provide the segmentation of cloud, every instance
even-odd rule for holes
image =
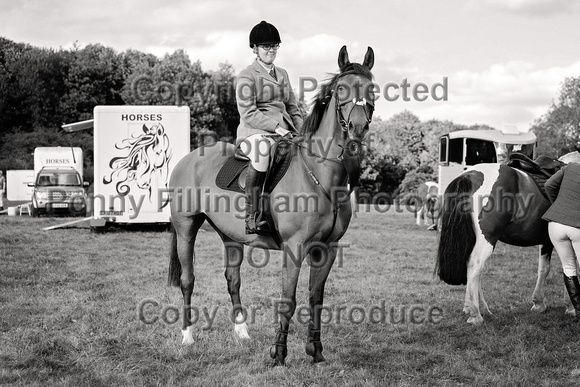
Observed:
[[[563,15],[578,11],[578,4],[576,0],[470,0],[468,6],[476,9],[485,8],[490,8],[508,12],[514,14],[525,15],[537,17],[549,17],[555,15]]]
[[[547,111],[552,100],[557,98],[560,86],[566,77],[577,76],[580,72],[580,60],[565,67],[556,66],[545,68],[536,68],[532,63],[521,61],[510,61],[508,62],[495,64],[479,72],[467,70],[452,72],[448,78],[449,100],[439,102],[429,99],[425,102],[393,103],[383,107],[392,110],[394,106],[411,110],[423,119],[447,119],[457,123],[468,124],[486,124],[491,126],[500,127],[510,124],[517,126],[520,131],[527,131],[531,123]],[[438,74],[430,74],[423,77],[425,83],[437,81]],[[387,109],[376,109],[381,112]]]

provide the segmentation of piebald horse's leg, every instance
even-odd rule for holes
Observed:
[[[326,361],[322,354],[323,348],[321,340],[321,317],[325,285],[327,279],[337,254],[336,247],[329,248],[325,246],[320,245],[320,247],[314,247],[309,253],[311,270],[310,268],[309,290],[310,294],[309,298],[310,316],[308,331],[308,337],[305,349],[307,354],[313,357],[313,363],[318,363]]]
[[[177,250],[181,268],[180,287],[182,292],[184,304],[182,331],[182,344],[189,345],[194,343],[192,333],[193,327],[191,323],[191,300],[194,287],[194,263],[195,259],[194,252],[194,245],[197,232],[205,220],[204,216],[196,216],[192,218],[181,217],[178,221],[174,221],[174,225],[177,235]]]
[[[423,206],[420,206],[416,213],[416,222],[417,226],[420,226],[421,224],[421,220],[422,220],[424,215],[423,214]]]
[[[532,311],[540,313],[544,312],[547,308],[545,294],[545,288],[548,275],[550,271],[550,267],[551,255],[553,250],[553,246],[540,246],[539,249],[538,272],[536,285],[532,297],[533,305],[531,309]]]
[[[474,248],[470,256],[467,268],[467,277],[466,296],[463,311],[470,316],[467,322],[476,325],[481,324],[483,321],[479,306],[480,302],[480,296],[485,309],[488,313],[489,311],[487,304],[483,298],[481,287],[480,278],[481,273],[486,261],[493,252],[493,246],[481,235],[479,235]]]
[[[274,360],[274,365],[285,365],[285,359],[287,355],[287,339],[290,322],[296,308],[296,289],[302,262],[304,258],[306,249],[302,241],[297,242],[293,240],[289,240],[284,246],[282,257],[282,262],[285,269],[285,275],[283,279],[281,299],[277,305],[277,309],[279,320],[279,326],[275,343],[271,346],[270,355]]]
[[[226,265],[225,276],[227,281],[228,291],[231,298],[233,311],[232,316],[234,319],[234,331],[237,337],[241,339],[249,339],[250,337],[247,331],[247,325],[245,321],[245,317],[242,312],[242,307],[240,295],[240,287],[241,283],[240,268],[243,261],[244,247],[241,243],[235,242],[228,238],[222,236],[225,249],[225,255],[224,264]]]

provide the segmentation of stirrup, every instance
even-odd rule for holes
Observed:
[[[257,221],[258,215],[258,211],[249,216],[246,220],[245,225],[245,234],[256,234],[266,236],[271,236],[272,232],[267,221],[260,222],[268,228],[260,227]]]

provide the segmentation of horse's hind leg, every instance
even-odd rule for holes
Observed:
[[[244,247],[242,243],[235,242],[228,238],[222,236],[225,249],[225,256],[224,263],[226,267],[225,274],[229,293],[231,298],[233,311],[231,315],[234,320],[234,330],[238,338],[243,339],[249,339],[250,337],[247,331],[246,317],[243,312],[240,295],[240,288],[241,284],[240,269],[243,259]]]
[[[485,264],[485,262],[493,252],[493,246],[481,236],[478,239],[469,259],[467,270],[467,281],[465,302],[463,311],[470,316],[467,322],[476,325],[481,324],[483,321],[479,306],[480,302],[480,296],[483,301],[485,309],[489,312],[488,304],[483,300],[480,279],[481,272]]]
[[[183,217],[178,220],[173,221],[174,230],[176,233],[176,251],[172,253],[172,259],[175,259],[175,252],[179,260],[181,267],[181,274],[179,280],[179,284],[183,297],[184,306],[183,311],[182,338],[182,344],[190,345],[194,342],[192,334],[191,311],[191,300],[195,282],[194,271],[194,246],[197,233],[199,229],[205,220],[205,215],[197,215],[192,217]]]
[[[545,288],[548,275],[550,271],[550,267],[551,255],[553,251],[553,246],[549,245],[548,246],[544,245],[539,247],[538,273],[536,285],[532,297],[533,306],[532,306],[531,310],[539,313],[544,312],[547,308],[545,294]]]

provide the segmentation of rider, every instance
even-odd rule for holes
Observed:
[[[271,231],[265,219],[259,219],[259,199],[269,163],[269,149],[274,142],[273,135],[285,136],[301,130],[303,121],[295,95],[291,88],[287,71],[273,64],[281,41],[278,30],[272,24],[262,21],[251,29],[249,37],[249,44],[256,56],[255,60],[240,73],[237,79],[236,92],[237,105],[240,116],[240,123],[237,129],[237,142],[242,152],[249,157],[250,161],[246,177],[246,234],[254,234],[269,235]]]
[[[548,221],[548,230],[550,238],[561,260],[565,285],[576,314],[576,318],[580,320],[580,283],[578,278],[577,265],[580,261],[580,163],[570,163],[557,172],[545,182],[545,191],[552,203],[547,212],[543,215],[543,219]]]

